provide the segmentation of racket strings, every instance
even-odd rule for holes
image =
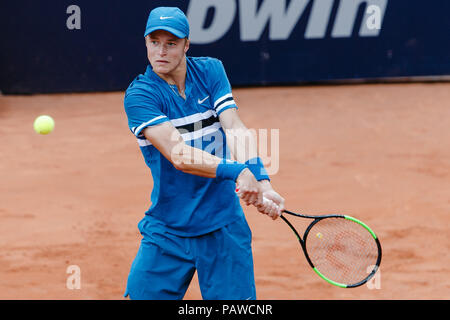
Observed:
[[[341,218],[328,218],[320,221],[313,226],[309,232],[306,241],[306,248],[310,259],[314,266],[327,278],[338,283],[350,285],[355,284],[367,278],[376,263],[378,255],[378,248],[375,240],[369,232],[363,227],[355,222]]]

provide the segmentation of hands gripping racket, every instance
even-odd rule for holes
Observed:
[[[355,218],[345,215],[321,215],[317,216],[295,213],[284,209],[280,217],[292,230],[296,236],[307,260],[309,264],[318,275],[324,280],[333,285],[343,288],[352,288],[360,286],[364,284],[375,275],[380,265],[382,254],[381,244],[375,233],[364,223]],[[287,219],[284,215],[284,213],[297,217],[312,220],[306,229],[302,238],[296,229]],[[272,200],[264,198],[264,202]]]

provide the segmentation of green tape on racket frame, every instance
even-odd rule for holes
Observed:
[[[366,224],[359,220],[350,216],[345,215],[344,218],[348,220],[352,221],[360,225],[366,229],[372,236],[375,239],[377,239],[377,237],[376,235]]]
[[[339,283],[329,279],[322,274],[315,266],[313,269],[322,279],[331,284],[341,288],[347,288],[347,285],[345,284]]]
[[[345,288],[352,287],[352,285],[348,285],[334,281],[330,279],[329,279],[325,276],[315,267],[313,267],[313,269],[322,279],[331,284],[341,288]],[[366,229],[372,236],[378,243],[378,241],[376,234],[366,225],[366,224],[359,220],[350,216],[344,216],[344,218],[360,225]]]

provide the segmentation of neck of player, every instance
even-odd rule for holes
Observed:
[[[157,73],[158,75],[170,85],[176,85],[179,93],[181,97],[186,98],[185,93],[185,83],[187,70],[186,63],[186,57],[184,56],[181,61],[180,63],[175,69],[168,73],[164,74]]]

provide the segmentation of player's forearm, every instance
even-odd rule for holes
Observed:
[[[216,178],[216,173],[217,167],[222,160],[222,159],[207,152],[187,145],[183,143],[174,148],[172,152],[171,159],[172,164],[179,170],[187,173],[210,178]]]
[[[234,156],[235,160],[241,163],[244,163],[250,159],[254,158],[258,156],[257,140],[253,131],[246,128],[243,124],[239,124],[231,129],[226,129],[227,144],[230,149],[231,154]]]
[[[263,190],[268,190],[272,189],[267,172],[264,167],[262,161],[258,156],[257,140],[253,130],[248,130],[241,121],[237,121],[237,124],[231,129],[226,131],[227,137],[227,141],[233,155],[238,162],[247,164],[257,180],[259,181]]]

